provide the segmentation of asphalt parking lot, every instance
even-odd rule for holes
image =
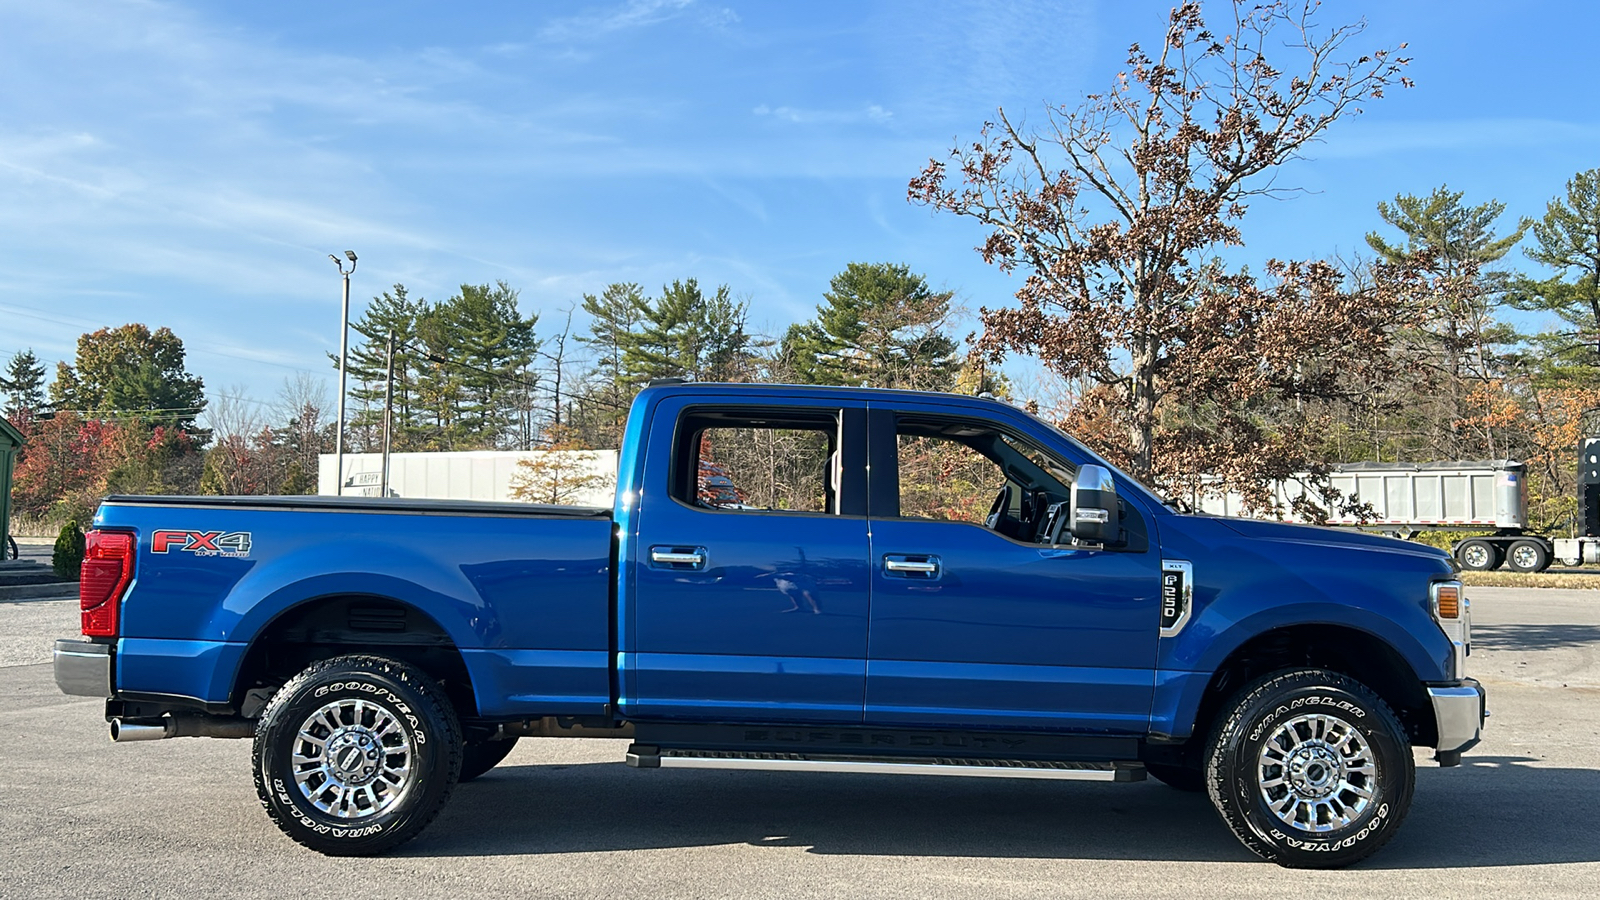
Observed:
[[[74,602],[0,603],[0,897],[384,896],[393,898],[478,896],[695,898],[718,897],[1365,897],[1600,896],[1600,837],[1590,820],[1600,799],[1600,592],[1470,588],[1478,631],[1470,668],[1489,687],[1492,717],[1485,741],[1455,770],[1422,765],[1412,814],[1388,848],[1350,871],[1296,873],[1257,861],[1236,843],[1200,796],[1179,793],[1152,781],[1130,785],[629,769],[620,762],[625,741],[524,740],[501,768],[459,789],[441,817],[419,838],[387,858],[350,860],[327,859],[292,844],[268,822],[253,793],[247,742],[196,739],[117,745],[108,742],[99,701],[59,695],[48,664],[50,641],[77,631]]]

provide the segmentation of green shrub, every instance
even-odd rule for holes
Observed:
[[[62,528],[55,542],[52,557],[52,568],[57,576],[76,580],[79,576],[80,568],[85,552],[85,536],[78,526],[76,519],[70,519]]]

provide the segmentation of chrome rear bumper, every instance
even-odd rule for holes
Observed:
[[[63,639],[55,641],[53,661],[55,679],[59,689],[68,695],[98,697],[103,699],[112,697],[111,678],[111,645],[79,640]]]

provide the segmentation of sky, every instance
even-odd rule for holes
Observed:
[[[957,141],[970,141],[999,107],[1028,121],[1112,83],[1133,41],[1158,42],[1172,0],[807,0],[604,0],[600,2],[164,2],[160,0],[0,1],[0,363],[27,347],[51,365],[71,358],[80,333],[133,321],[173,328],[210,393],[227,392],[267,408],[285,380],[303,372],[336,384],[326,353],[339,349],[339,277],[327,254],[356,251],[352,319],[370,297],[402,282],[413,296],[443,301],[463,283],[509,282],[549,336],[584,295],[627,280],[647,289],[690,276],[750,300],[752,327],[770,335],[812,315],[831,278],[851,261],[906,263],[969,310],[1009,303],[1021,280],[987,267],[973,249],[984,237],[977,223],[907,203],[906,182]],[[1505,223],[1539,214],[1575,172],[1600,166],[1600,110],[1592,48],[1600,23],[1598,0],[1326,0],[1318,18],[1328,25],[1367,21],[1353,48],[1407,47],[1414,84],[1341,121],[1278,181],[1304,190],[1287,199],[1256,200],[1244,222],[1243,261],[1349,255],[1378,227],[1377,202],[1447,184],[1472,202],[1504,201]]]

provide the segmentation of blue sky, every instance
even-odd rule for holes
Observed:
[[[771,334],[811,314],[830,278],[851,260],[905,262],[972,308],[1007,303],[1018,283],[981,264],[975,224],[906,203],[906,181],[956,138],[970,138],[997,106],[1037,117],[1045,102],[1069,103],[1110,83],[1131,41],[1158,39],[1171,0],[1067,0],[756,3],[737,0],[607,0],[598,3],[210,2],[0,0],[0,360],[28,346],[49,362],[70,358],[80,332],[135,321],[174,328],[207,386],[270,401],[284,378],[303,370],[334,380],[323,355],[338,343],[338,276],[326,254],[353,248],[362,258],[352,287],[355,306],[398,281],[428,299],[444,299],[461,283],[507,279],[549,332],[567,306],[615,281],[724,283],[752,301],[753,325]],[[1282,178],[1310,193],[1255,205],[1245,223],[1246,259],[1314,257],[1360,249],[1378,201],[1447,183],[1475,202],[1498,197],[1513,215],[1538,215],[1574,172],[1600,166],[1600,107],[1592,46],[1600,25],[1596,0],[1497,2],[1328,2],[1322,21],[1369,20],[1361,47],[1409,42],[1415,89],[1396,92],[1344,123]]]

